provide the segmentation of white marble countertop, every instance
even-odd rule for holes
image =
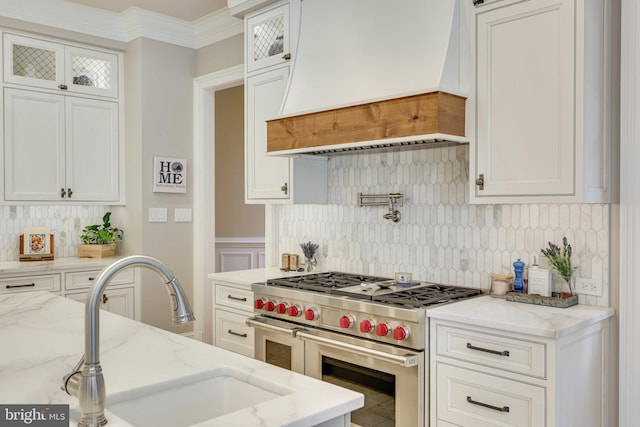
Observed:
[[[92,258],[68,257],[64,257],[48,261],[4,261],[0,262],[0,274],[13,274],[17,275],[52,272],[80,268],[86,268],[91,269],[102,268],[112,263],[122,257]]]
[[[568,334],[594,323],[599,322],[614,315],[614,309],[606,307],[598,307],[579,304],[568,308],[558,308],[506,301],[505,299],[488,296],[483,296],[427,309],[427,316],[433,319],[448,320],[476,326],[486,327],[544,337],[555,338]]]
[[[210,279],[232,283],[249,287],[253,283],[265,282],[270,279],[281,277],[297,276],[308,273],[303,272],[289,271],[283,271],[276,267],[271,268],[265,268],[217,273],[212,273],[207,276]],[[316,273],[319,271],[315,271],[312,273]]]
[[[275,389],[289,389],[292,393],[198,424],[204,426],[246,427],[285,426],[296,427],[313,426],[352,411],[362,406],[365,399],[361,394],[295,373],[200,342],[101,310],[100,358],[105,378],[107,402],[110,394],[220,368],[240,370],[251,379],[263,384],[273,384]],[[3,350],[0,359],[0,401],[4,404],[70,404],[72,411],[78,407],[77,399],[60,390],[61,378],[71,370],[78,360],[84,348],[84,305],[49,293],[33,291],[0,295],[0,340]],[[107,411],[108,425],[114,427],[129,425]]]

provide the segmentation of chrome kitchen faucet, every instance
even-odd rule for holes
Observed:
[[[108,419],[104,416],[105,398],[105,391],[104,380],[99,360],[99,310],[104,290],[114,275],[127,268],[140,266],[149,268],[162,277],[172,300],[172,321],[174,325],[188,324],[195,320],[191,307],[177,279],[163,263],[151,257],[135,255],[121,259],[106,267],[98,276],[85,304],[85,344],[84,355],[70,373],[64,376],[62,389],[70,395],[78,398],[81,414],[78,427],[98,427],[106,424]]]

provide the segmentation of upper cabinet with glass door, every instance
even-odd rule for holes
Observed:
[[[248,74],[262,68],[287,62],[291,59],[290,40],[289,9],[289,3],[284,3],[246,19],[247,56],[246,61]]]
[[[118,58],[117,54],[96,50],[65,45],[44,40],[7,33],[3,34],[4,57],[4,82],[75,93],[81,93],[94,96],[118,97]]]

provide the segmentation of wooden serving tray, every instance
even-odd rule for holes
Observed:
[[[565,308],[578,304],[578,297],[575,295],[565,298],[543,296],[535,294],[524,294],[512,292],[507,292],[506,297],[507,301],[554,307]]]

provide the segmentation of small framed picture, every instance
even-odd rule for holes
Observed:
[[[154,161],[153,192],[180,193],[186,193],[187,164],[186,159],[181,159],[155,156]]]
[[[53,240],[53,236],[48,227],[29,227],[24,229],[23,234],[20,235],[20,261],[53,260],[54,245]]]

